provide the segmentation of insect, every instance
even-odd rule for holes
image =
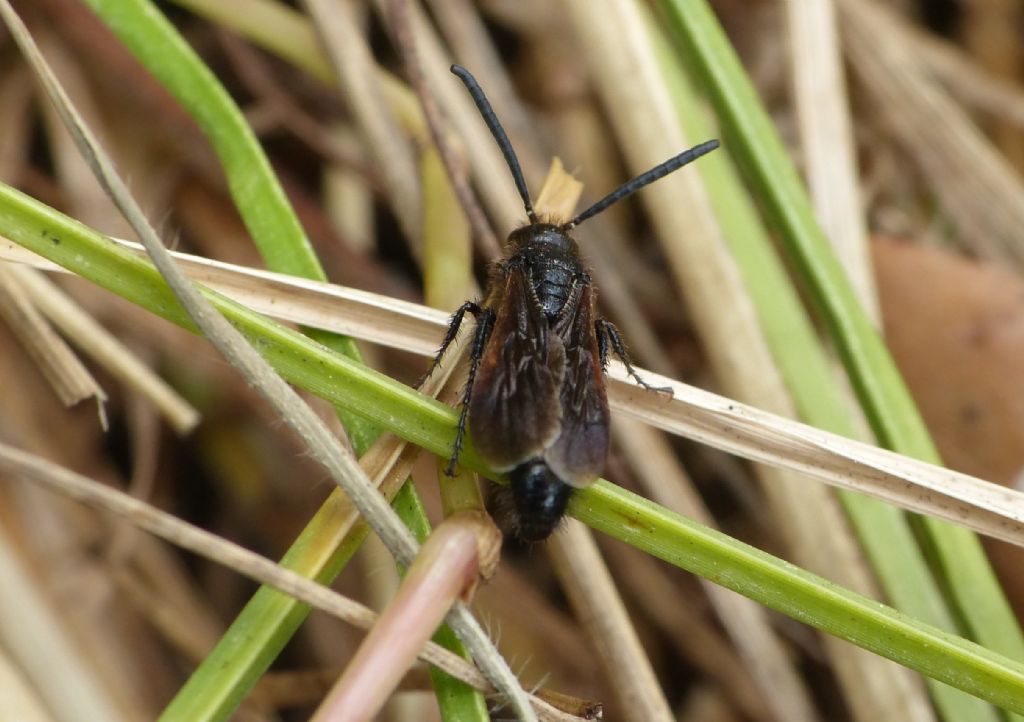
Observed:
[[[425,377],[430,376],[455,338],[467,313],[476,317],[469,367],[454,447],[446,473],[453,475],[468,424],[476,450],[495,470],[507,473],[512,497],[515,534],[525,542],[544,540],[559,524],[573,490],[590,485],[604,470],[609,446],[609,413],[604,377],[610,349],[614,351],[639,385],[655,391],[635,372],[618,329],[597,314],[595,290],[570,231],[614,203],[718,147],[718,140],[708,141],[682,153],[631,180],[567,222],[537,217],[516,154],[482,89],[468,70],[454,64],[450,70],[464,83],[505,157],[530,222],[509,234],[504,258],[492,266],[487,293],[481,304],[469,300],[454,313],[439,351]]]

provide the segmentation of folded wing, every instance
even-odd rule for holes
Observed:
[[[551,330],[525,271],[517,266],[507,269],[503,290],[487,301],[496,311],[495,323],[478,370],[469,408],[470,432],[477,451],[498,471],[506,471],[531,458],[538,457],[558,439],[562,418],[562,406],[560,397],[565,369],[565,354],[562,339]]]
[[[560,391],[561,419],[560,433],[554,443],[545,453],[544,457],[552,471],[566,483],[577,488],[588,486],[604,472],[609,446],[609,411],[595,328],[596,314],[593,288],[588,284],[579,284],[574,295],[577,302],[566,306],[573,312],[562,315],[552,332],[561,339],[565,357],[564,376]]]

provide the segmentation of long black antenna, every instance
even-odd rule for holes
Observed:
[[[570,230],[584,221],[601,212],[615,203],[715,149],[719,146],[719,140],[710,140],[683,152],[627,182],[600,200],[568,222],[561,226],[561,230]]]
[[[500,149],[512,174],[517,189],[523,201],[525,210],[531,223],[537,223],[538,219],[534,210],[518,159],[506,133],[500,123],[482,89],[472,74],[464,67],[453,64],[450,69],[465,85],[485,122],[490,130]]]

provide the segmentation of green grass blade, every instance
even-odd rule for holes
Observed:
[[[966,640],[921,623],[879,603],[849,591],[755,549],[665,510],[642,498],[605,482],[599,482],[589,493],[576,495],[570,505],[573,515],[594,528],[610,534],[665,561],[748,596],[777,611],[856,644],[1004,708],[1020,713],[1019,687],[1014,670],[1024,670],[1023,666]],[[994,676],[978,672],[991,663]],[[931,645],[942,644],[942,651]]]
[[[716,110],[730,152],[738,159],[825,322],[876,437],[883,446],[920,459],[940,464],[939,457],[908,391],[883,342],[859,304],[815,218],[805,190],[773,126],[716,18],[704,0],[659,0],[669,26]],[[971,637],[1016,659],[1024,659],[1024,638],[975,534],[932,519],[920,520],[945,581],[943,586]]]
[[[706,184],[719,222],[755,304],[763,331],[801,418],[811,425],[852,438],[858,438],[856,427],[822,344],[728,153],[716,153],[703,160],[698,169]],[[904,512],[879,501],[841,490],[837,494],[888,599],[902,612],[948,631],[956,631],[956,624]],[[665,40],[653,23],[648,26],[665,79],[675,99],[680,121],[690,139],[713,137],[716,131],[703,112],[702,102]],[[947,719],[996,720],[994,709],[978,700],[942,684],[930,681],[936,704]]]
[[[298,10],[275,0],[169,0],[218,25],[231,28],[258,46],[300,68],[314,77],[327,83],[335,82],[335,73],[330,62],[321,49],[320,42],[308,17]]]
[[[472,243],[469,226],[452,188],[438,151],[434,145],[427,145],[420,152],[419,163],[423,193],[423,270],[424,296],[428,305],[452,311],[475,292],[469,290],[475,285],[472,273]],[[486,701],[482,694],[462,682],[433,667],[430,671],[433,686],[444,722],[488,722],[490,718]],[[460,474],[447,479],[439,473],[440,494],[445,515],[451,514],[454,508],[472,508],[483,510],[484,506],[478,480],[471,474]],[[434,641],[468,659],[467,652],[451,630],[445,625],[434,635]]]
[[[318,280],[326,279],[312,248],[253,132],[238,107],[221,84],[171,24],[149,0],[86,0],[86,2],[134,55],[178,101],[196,121],[210,141],[223,167],[231,195],[267,267],[278,272]]]
[[[490,717],[486,700],[483,694],[461,681],[434,667],[430,667],[429,672],[443,722],[489,722]],[[416,523],[410,527],[419,542],[424,542],[430,532],[430,526],[420,499],[416,494],[405,493],[408,483],[395,501],[395,508],[400,514],[404,511],[412,518],[418,519]],[[433,641],[468,660],[469,656],[464,647],[449,626],[445,624],[440,627],[433,637]]]
[[[592,526],[669,562],[736,591],[807,624],[850,641],[1015,712],[1024,712],[1024,665],[831,584],[788,563],[679,516],[607,482],[600,482],[575,494],[570,513]],[[456,411],[212,292],[207,292],[213,302],[254,344],[286,379],[334,403],[366,416],[369,420],[436,454],[446,455],[454,438]],[[189,321],[156,271],[147,262],[86,227],[7,186],[0,184],[0,234],[168,320],[190,328]],[[469,444],[460,459],[464,467],[492,476]]]
[[[256,138],[236,104],[208,68],[149,0],[89,0],[90,6],[195,119],[211,143],[223,167],[232,198],[269,270],[317,280],[326,277],[300,224]],[[162,715],[163,720],[219,720],[228,716],[289,640],[309,612],[304,604],[265,586],[256,593],[209,656],[202,663]],[[366,528],[359,524],[347,538],[338,534],[340,490],[334,492],[283,557],[280,563],[326,584],[340,572],[365,536]],[[342,407],[338,412],[358,453],[366,450],[379,433],[377,427]],[[358,360],[360,356],[352,340],[314,329],[308,335],[339,352]],[[421,505],[402,504],[406,524],[427,523]],[[408,483],[405,496],[416,494]]]

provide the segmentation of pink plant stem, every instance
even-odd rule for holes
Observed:
[[[427,540],[408,571],[394,599],[383,612],[347,667],[313,717],[311,722],[369,722],[378,713],[416,658],[417,654],[434,633],[455,601],[470,590],[477,579],[480,568],[481,530],[486,536],[487,531],[473,515],[459,513],[442,523]]]

